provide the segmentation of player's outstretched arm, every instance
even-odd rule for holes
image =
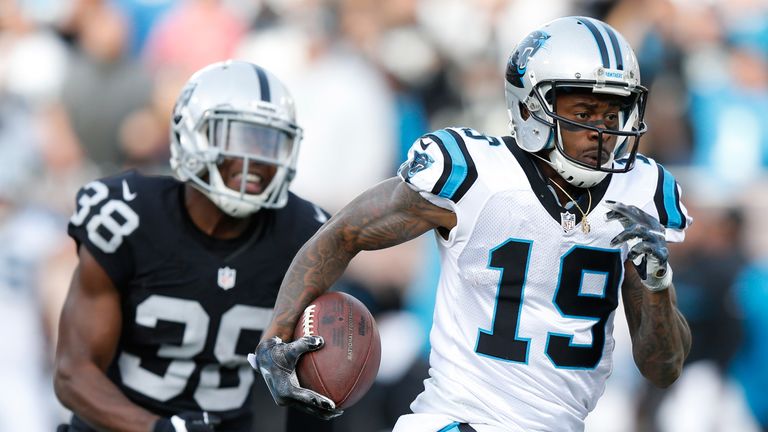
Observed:
[[[56,394],[60,401],[82,419],[99,430],[148,432],[172,432],[177,430],[200,431],[212,431],[208,418],[201,413],[183,413],[170,419],[161,418],[134,404],[106,377],[105,372],[115,354],[121,330],[121,310],[119,293],[106,273],[84,246],[79,251],[80,262],[74,274],[59,324],[59,338],[56,356],[54,386]]]
[[[683,363],[689,352],[691,343],[690,328],[676,305],[676,295],[672,280],[672,270],[668,263],[669,253],[664,232],[665,228],[655,219],[637,207],[615,202],[606,202],[612,209],[607,215],[607,219],[619,221],[625,229],[610,242],[615,246],[626,242],[629,246],[629,259],[625,264],[625,276],[622,289],[626,314],[633,346],[633,357],[639,369],[644,376],[659,387],[667,387],[677,379],[682,371]]]
[[[325,224],[301,249],[293,260],[283,281],[276,301],[272,321],[264,332],[255,354],[248,359],[264,377],[275,401],[281,405],[294,405],[319,417],[328,418],[340,414],[330,400],[308,390],[299,388],[294,380],[296,359],[304,352],[321,348],[323,342],[304,338],[289,344],[282,342],[292,340],[294,328],[305,308],[316,298],[325,292],[342,274],[353,257],[362,250],[377,250],[403,243],[437,227],[453,228],[456,223],[455,214],[430,203],[398,178],[391,178],[377,185],[360,195]]]
[[[340,277],[353,257],[362,250],[378,250],[403,243],[439,226],[451,229],[457,222],[454,213],[431,204],[398,178],[391,178],[373,187],[356,198],[331,219],[305,244],[294,258],[281,286],[276,302],[272,322],[261,339],[277,336],[288,341],[292,336],[294,327],[306,306],[323,293]]]

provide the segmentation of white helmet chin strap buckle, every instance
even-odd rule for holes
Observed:
[[[184,153],[182,157],[183,157],[182,164],[184,170],[189,173],[198,173],[204,168],[205,162],[200,158],[198,154],[192,153]]]
[[[204,154],[205,156],[205,162],[208,163],[213,164],[217,164],[221,155],[221,152],[219,148],[211,146],[211,147],[207,148]]]

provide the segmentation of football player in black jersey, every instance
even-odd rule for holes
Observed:
[[[61,318],[56,358],[55,389],[59,400],[74,413],[70,424],[59,429],[73,431],[222,431],[251,432],[254,416],[277,416],[273,406],[254,414],[251,399],[255,373],[246,360],[271,316],[279,285],[295,253],[328,218],[324,211],[287,191],[294,173],[302,131],[295,122],[293,101],[284,85],[275,76],[256,65],[238,60],[212,64],[192,76],[178,97],[171,122],[171,165],[177,178],[148,177],[132,171],[88,183],[77,194],[77,208],[69,223],[69,234],[77,243],[79,258]],[[330,430],[332,424],[289,411],[288,430]],[[305,350],[320,348],[309,343]]]

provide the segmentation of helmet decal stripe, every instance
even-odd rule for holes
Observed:
[[[261,100],[265,102],[271,102],[270,88],[268,78],[265,72],[262,68],[257,65],[253,65],[256,73],[259,79],[260,90]]]
[[[616,62],[616,68],[623,71],[623,63],[621,49],[616,35],[612,28],[606,25],[603,25],[604,29],[608,35],[611,43],[615,58]]]
[[[475,181],[477,177],[477,173],[474,162],[471,157],[461,136],[453,131],[443,129],[435,132],[429,135],[438,145],[442,151],[450,156],[450,168],[445,164],[443,175],[433,189],[433,193],[436,191],[439,196],[458,202]],[[449,175],[445,179],[445,172],[450,171]]]
[[[657,164],[658,172],[658,178],[654,202],[659,214],[659,220],[661,224],[669,228],[678,229],[682,229],[686,227],[687,221],[683,214],[680,204],[679,188],[673,175],[666,170],[661,164]]]
[[[609,58],[608,55],[607,48],[604,37],[594,23],[589,19],[584,17],[580,17],[578,21],[585,25],[592,34],[598,46],[604,68],[610,68]]]

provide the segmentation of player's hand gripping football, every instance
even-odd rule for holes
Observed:
[[[257,347],[255,353],[248,355],[248,361],[264,378],[275,402],[281,406],[291,406],[326,420],[339,416],[344,412],[336,408],[335,403],[330,399],[313,391],[300,387],[295,369],[297,361],[302,354],[320,349],[324,342],[322,337],[316,336],[304,336],[292,342],[284,343],[280,338],[275,337],[262,341]]]
[[[152,432],[215,432],[214,427],[220,423],[220,419],[216,416],[210,415],[206,412],[193,412],[185,412],[175,415],[170,418],[162,418],[156,421]]]
[[[637,207],[613,201],[606,201],[607,206],[612,209],[606,215],[607,220],[618,220],[625,229],[611,240],[611,245],[616,246],[626,242],[630,248],[628,257],[632,260],[645,287],[653,292],[663,291],[670,286],[672,279],[672,270],[668,263],[669,253],[665,236],[665,228],[654,218]]]

